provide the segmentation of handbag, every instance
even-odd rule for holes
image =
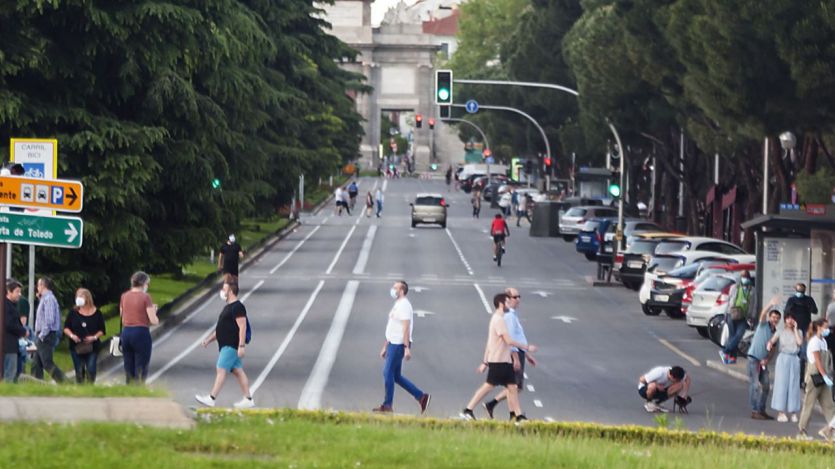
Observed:
[[[93,342],[80,342],[74,345],[75,350],[76,354],[80,355],[84,355],[89,354],[93,352]]]
[[[820,373],[814,373],[816,374],[811,374],[810,376],[815,387],[819,387],[825,384],[823,377]]]
[[[120,331],[119,335],[113,336],[110,341],[110,349],[109,351],[112,356],[117,357],[123,356],[122,346],[121,342],[121,338],[120,336],[122,332],[123,326],[122,322],[120,317]]]

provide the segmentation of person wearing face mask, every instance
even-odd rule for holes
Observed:
[[[61,317],[59,304],[52,291],[53,287],[52,280],[47,277],[42,277],[37,282],[37,293],[40,299],[37,310],[35,324],[36,344],[37,350],[33,359],[32,374],[35,378],[43,380],[44,370],[48,371],[56,382],[61,383],[65,380],[65,376],[61,369],[54,363],[53,358],[54,351],[60,341],[61,327]]]
[[[131,275],[131,289],[121,295],[120,304],[120,312],[122,329],[120,333],[122,350],[127,384],[142,383],[147,378],[152,349],[152,341],[150,333],[150,326],[158,324],[157,307],[147,292],[150,281],[150,277],[145,272],[139,271]]]
[[[798,353],[804,341],[803,337],[799,330],[795,318],[788,312],[784,317],[784,327],[768,341],[767,348],[770,351],[777,346],[779,351],[775,366],[775,376],[771,407],[778,411],[777,422],[785,422],[789,420],[787,413],[791,415],[792,422],[797,422],[797,414],[801,408],[800,393],[800,361]]]
[[[816,403],[820,405],[821,410],[829,425],[820,430],[819,435],[826,440],[831,439],[833,430],[831,425],[835,414],[835,408],[828,388],[833,388],[832,371],[832,359],[825,339],[830,333],[829,325],[825,317],[812,322],[807,337],[806,357],[808,364],[804,377],[805,385],[803,403],[799,423],[799,430],[798,439],[811,440],[806,430]]]
[[[95,383],[98,353],[100,348],[100,339],[106,332],[104,316],[96,308],[90,291],[80,287],[76,292],[75,306],[68,314],[65,320],[63,332],[69,339],[69,348],[75,371],[76,382],[80,384],[85,383]]]
[[[781,319],[781,312],[774,308],[781,302],[778,294],[762,309],[754,336],[748,351],[748,364],[747,368],[749,379],[749,401],[752,411],[751,418],[757,420],[772,420],[773,418],[765,412],[765,408],[770,388],[770,381],[768,371],[768,364],[775,348],[769,350],[768,343],[772,338]]]
[[[227,280],[223,285],[219,294],[220,298],[226,303],[217,320],[215,331],[208,337],[202,341],[203,347],[207,347],[212,341],[217,341],[219,350],[216,366],[216,377],[210,393],[206,395],[195,395],[195,400],[208,407],[214,407],[219,393],[225,381],[227,374],[231,373],[237,380],[244,397],[233,405],[236,409],[251,408],[255,406],[249,386],[248,378],[243,369],[242,359],[245,355],[247,323],[247,312],[245,306],[238,298],[239,286],[234,280]]]
[[[395,383],[412,395],[419,405],[421,414],[425,412],[431,398],[430,394],[424,392],[409,380],[401,374],[403,360],[410,360],[413,326],[413,309],[411,303],[406,297],[408,293],[408,284],[402,280],[395,283],[390,290],[390,295],[395,302],[388,315],[388,320],[385,332],[386,340],[380,352],[380,356],[384,361],[383,375],[384,379],[385,393],[384,401],[380,406],[373,409],[374,412],[388,413],[393,411],[392,407]]]
[[[804,334],[807,332],[813,316],[818,313],[818,309],[816,303],[812,297],[806,295],[806,286],[803,282],[795,285],[795,294],[787,300],[784,311],[787,313],[792,313],[797,320],[799,330]]]
[[[747,318],[749,314],[749,309],[753,304],[752,297],[753,287],[750,275],[748,271],[743,271],[740,277],[740,281],[732,286],[729,292],[729,313],[726,318],[729,331],[729,335],[724,347],[719,353],[721,359],[724,364],[732,364],[736,363],[738,346],[743,337],[747,327]]]
[[[234,234],[230,234],[227,240],[219,250],[218,261],[218,269],[225,278],[230,275],[237,278],[239,274],[239,262],[243,259],[244,255],[242,248],[237,242]]]

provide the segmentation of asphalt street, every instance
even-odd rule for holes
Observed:
[[[656,414],[647,414],[637,393],[637,377],[657,365],[683,365],[692,378],[690,414],[681,416],[681,424],[692,429],[784,435],[796,434],[795,424],[751,421],[747,401],[747,384],[706,366],[706,359],[716,360],[716,346],[701,338],[682,321],[642,315],[636,292],[621,288],[594,288],[589,280],[596,267],[560,238],[529,238],[527,223],[518,229],[513,222],[504,264],[500,269],[491,259],[490,219],[496,211],[484,207],[481,220],[472,219],[468,193],[449,191],[443,181],[414,179],[388,180],[361,179],[360,195],[381,185],[385,191],[383,218],[366,218],[359,209],[352,215],[335,216],[332,205],[305,220],[302,226],[240,273],[241,293],[253,327],[253,337],[243,364],[253,386],[256,406],[365,411],[382,403],[383,394],[381,349],[387,316],[392,304],[388,291],[395,280],[406,279],[411,287],[409,297],[416,312],[412,361],[404,363],[404,374],[433,397],[427,416],[456,417],[485,377],[475,372],[483,354],[492,297],[509,285],[518,288],[522,296],[519,312],[530,342],[540,346],[537,368],[528,368],[527,386],[520,398],[524,412],[533,419],[648,425],[654,427]],[[198,344],[213,328],[224,302],[215,296],[194,308],[188,319],[155,342],[149,382],[169,389],[178,402],[195,407],[194,394],[210,390],[218,348],[213,344],[205,349]],[[418,192],[442,192],[451,203],[447,230],[432,226],[410,227],[409,204]],[[419,414],[418,404],[399,387],[394,400],[395,413]],[[231,376],[218,399],[218,405],[229,406],[241,396]],[[506,407],[499,406],[496,417],[507,418]],[[112,369],[106,378],[117,379],[122,371]],[[477,418],[487,417],[483,409],[476,409]],[[671,427],[676,417],[669,413]]]

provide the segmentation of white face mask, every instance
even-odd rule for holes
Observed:
[[[230,235],[228,238],[231,243],[235,243],[236,239],[237,238],[233,235]]]
[[[77,307],[81,307],[85,305],[85,299],[82,297],[76,297],[75,299],[75,303]]]
[[[148,285],[144,285],[143,288],[143,292],[147,293],[148,289]]]
[[[227,301],[228,296],[226,291],[225,290],[221,290],[219,293],[219,297],[224,301]]]
[[[398,297],[398,293],[397,289],[393,288],[391,288],[390,291],[390,295],[392,299],[397,299]]]

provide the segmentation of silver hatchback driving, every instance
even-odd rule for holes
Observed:
[[[448,204],[442,195],[437,193],[421,193],[416,196],[415,202],[411,204],[411,226],[415,227],[419,224],[437,224],[446,229],[447,221],[447,212]]]

